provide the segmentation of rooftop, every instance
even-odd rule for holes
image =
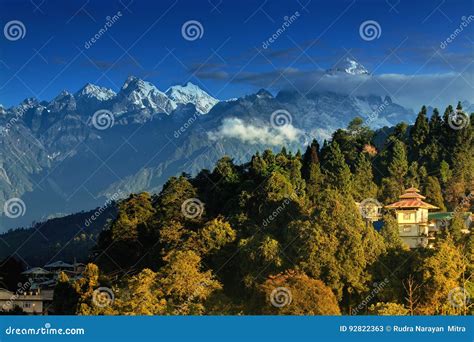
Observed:
[[[385,206],[385,208],[392,209],[412,208],[435,209],[439,209],[439,208],[423,201],[426,197],[418,193],[421,191],[413,187],[409,187],[411,188],[405,190],[405,193],[399,196],[400,200],[394,203]]]

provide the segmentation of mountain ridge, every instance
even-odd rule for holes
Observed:
[[[414,113],[389,99],[378,96],[350,96],[343,94],[316,91],[303,96],[296,91],[282,90],[275,95],[264,89],[239,98],[219,101],[192,83],[174,86],[162,91],[152,84],[136,77],[129,77],[118,92],[89,83],[74,93],[62,92],[50,102],[29,98],[16,106],[8,108],[0,118],[0,138],[3,143],[0,149],[0,204],[13,197],[23,198],[28,208],[25,215],[17,219],[6,219],[0,230],[10,227],[29,224],[33,220],[45,219],[51,216],[59,216],[100,205],[109,196],[121,190],[124,194],[146,190],[158,191],[167,178],[182,172],[193,173],[209,167],[224,154],[230,155],[238,162],[243,162],[251,151],[277,147],[274,142],[283,140],[289,149],[294,151],[315,138],[319,140],[329,139],[332,132],[347,125],[354,116],[361,116],[371,128],[390,126],[400,121],[413,122]],[[282,110],[289,112],[292,131],[290,135],[272,126],[271,114]],[[96,129],[91,119],[96,111],[109,111],[115,120],[106,130]],[[250,131],[263,132],[267,135],[258,141],[242,135]],[[242,129],[241,133],[229,135],[223,129]],[[216,133],[219,139],[211,141],[209,133]]]

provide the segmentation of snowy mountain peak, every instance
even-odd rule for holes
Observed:
[[[369,71],[361,64],[356,61],[346,57],[346,58],[340,61],[332,68],[328,70],[328,73],[331,74],[343,73],[351,75],[370,75]]]
[[[196,85],[188,81],[184,86],[178,85],[170,87],[165,93],[170,99],[176,103],[181,104],[186,104],[190,103],[195,105],[197,112],[198,110],[201,114],[205,114],[209,112],[215,104],[220,101],[213,97]]]
[[[129,76],[120,90],[129,93],[134,91],[144,93],[142,94],[147,94],[153,91],[159,91],[154,85],[147,81],[145,81],[134,76]]]
[[[129,76],[122,87],[120,93],[121,103],[119,107],[125,106],[128,110],[146,110],[152,113],[156,113],[160,112],[170,114],[177,107],[176,103],[168,98],[167,96],[151,83],[138,78],[134,76]]]
[[[260,98],[273,98],[273,96],[270,92],[265,89],[264,90],[263,88],[259,90],[256,94],[257,97]]]
[[[105,101],[103,100],[108,100],[112,98],[116,95],[116,93],[110,89],[103,87],[98,86],[90,83],[87,83],[83,88],[76,93],[77,98],[96,98],[94,99]]]

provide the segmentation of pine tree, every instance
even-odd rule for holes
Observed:
[[[315,164],[319,164],[319,146],[318,141],[314,139],[311,144],[307,147],[306,151],[303,156],[303,160],[302,167],[301,171],[303,179],[307,181],[309,180],[310,174],[311,165]]]
[[[443,196],[442,194],[441,187],[437,178],[432,176],[428,176],[426,179],[426,183],[424,191],[425,194],[427,199],[427,202],[432,204],[440,208],[441,211],[446,211],[446,208],[444,204]]]
[[[439,167],[439,164],[446,152],[443,145],[442,135],[443,131],[443,125],[441,117],[437,108],[435,108],[429,122],[429,133],[426,150],[426,154],[427,164],[430,169],[435,169]]]
[[[392,213],[387,213],[383,215],[383,226],[380,232],[385,241],[385,243],[388,249],[397,249],[404,248],[404,244],[400,237],[399,229],[398,224],[396,219]]]
[[[346,163],[343,155],[337,143],[333,141],[329,146],[325,161],[324,160],[323,168],[326,179],[327,186],[334,188],[332,189],[337,189],[346,194],[351,194],[352,190],[351,181],[351,173],[349,168]]]
[[[382,196],[387,203],[398,199],[398,197],[403,193],[405,184],[405,177],[408,171],[408,164],[406,154],[406,148],[404,143],[397,139],[392,137],[392,141],[391,150],[388,157],[388,163],[387,168],[389,175],[389,177],[382,179],[382,187],[381,192]]]
[[[410,157],[411,161],[420,161],[425,155],[425,151],[428,138],[429,134],[429,125],[427,115],[427,110],[426,106],[422,106],[422,108],[418,115],[414,125],[410,131]]]
[[[373,181],[373,177],[372,166],[366,153],[360,153],[357,158],[355,170],[352,183],[354,188],[353,195],[355,201],[360,202],[366,199],[372,198],[376,198],[377,192],[377,186]]]

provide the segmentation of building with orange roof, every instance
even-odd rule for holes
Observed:
[[[428,214],[429,210],[435,210],[440,208],[423,201],[426,197],[420,194],[420,190],[416,188],[412,187],[404,191],[405,193],[399,196],[399,201],[385,206],[385,208],[395,210],[398,224],[400,237],[410,248],[427,247],[431,246],[430,240],[434,240],[434,232],[430,231],[430,227]]]

